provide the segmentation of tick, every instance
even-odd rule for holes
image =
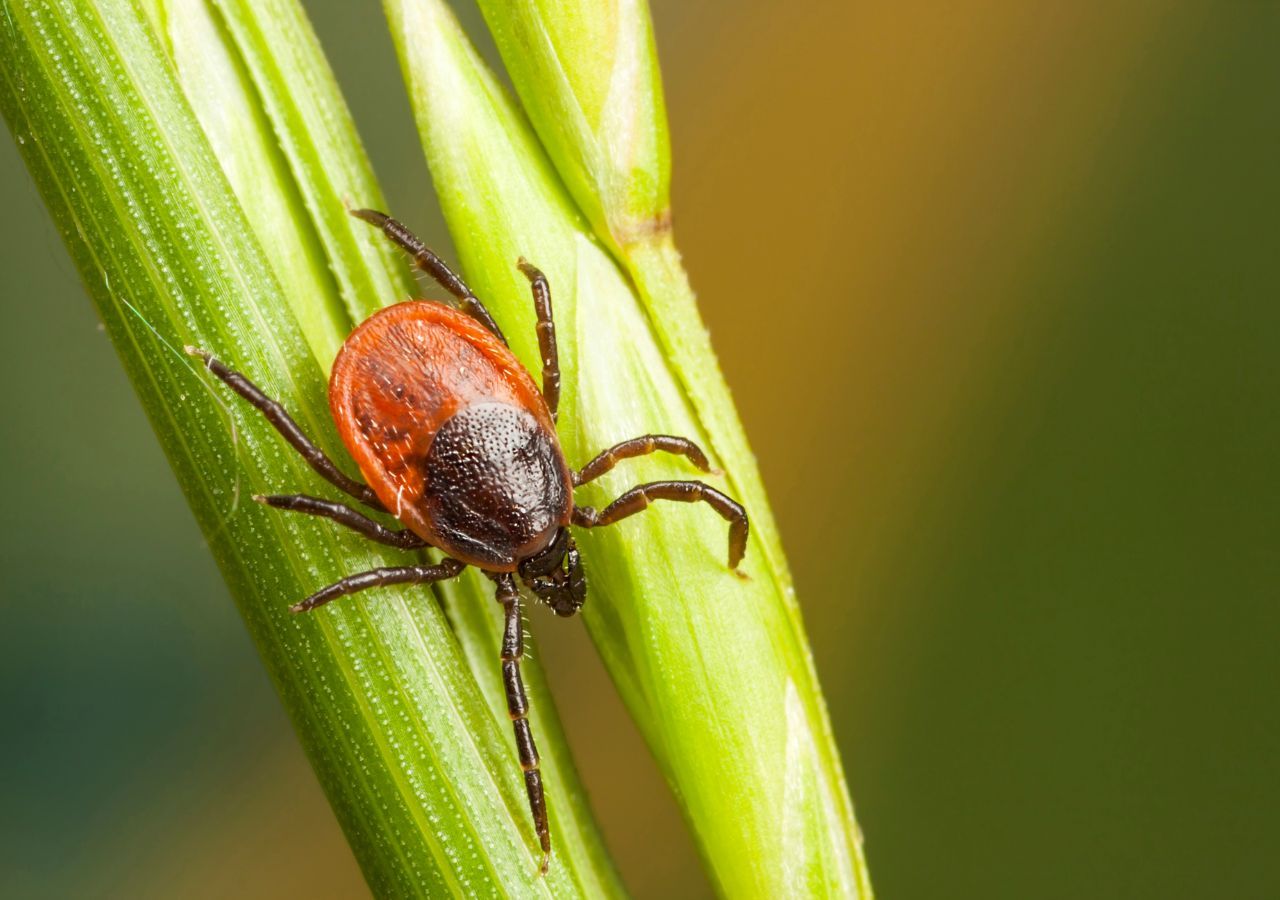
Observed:
[[[550,292],[543,274],[521,258],[517,265],[531,283],[542,366],[541,389],[511,351],[495,320],[462,279],[398,221],[370,209],[351,213],[378,228],[455,298],[456,306],[422,299],[402,302],[377,311],[350,334],[333,363],[328,402],[340,436],[366,482],[351,479],[306,436],[285,409],[240,374],[197,347],[186,351],[203,359],[208,370],[258,410],[321,477],[368,508],[393,515],[405,528],[390,529],[344,503],[298,494],[254,497],[270,507],[328,518],[382,544],[408,551],[432,546],[444,555],[438,564],[379,568],[345,577],[290,607],[296,613],[312,610],[345,595],[384,585],[433,583],[455,577],[471,565],[492,579],[506,618],[500,656],[505,692],[534,825],[543,854],[540,872],[548,870],[551,844],[539,759],[528,719],[529,704],[520,674],[523,646],[520,583],[559,616],[574,616],[586,601],[587,581],[571,529],[606,526],[643,510],[654,500],[706,503],[729,523],[729,567],[736,570],[745,553],[749,525],[742,505],[699,480],[657,481],[633,487],[601,510],[575,504],[573,490],[611,470],[619,461],[659,451],[682,455],[699,470],[710,472],[707,456],[688,438],[648,434],[615,444],[575,471],[567,464],[555,431],[561,380]]]

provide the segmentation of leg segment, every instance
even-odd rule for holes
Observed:
[[[542,392],[554,421],[557,415],[561,383],[557,343],[549,287],[544,274],[521,257],[517,264],[523,274],[530,280],[537,319],[537,334],[542,364]]]
[[[506,339],[485,306],[474,294],[464,281],[403,224],[381,212],[368,209],[351,210],[352,215],[382,230],[387,237],[411,255],[417,268],[428,274],[459,301],[464,311],[487,328],[505,344]]]
[[[375,569],[349,576],[324,588],[291,607],[290,612],[297,613],[308,611],[343,596],[375,587],[399,584],[427,584],[455,577],[465,568],[465,564],[446,557],[439,565],[424,565]]]
[[[523,630],[519,592],[512,574],[493,576],[497,586],[496,599],[502,604],[505,616],[505,624],[501,650],[503,681],[528,797],[535,828],[543,854],[540,873],[547,874],[550,858],[550,835],[539,759],[528,718],[529,703],[520,673],[520,665],[523,654]]]
[[[644,484],[627,491],[601,511],[588,507],[577,507],[572,515],[574,524],[584,527],[594,527],[608,525],[644,510],[654,500],[667,500],[683,502],[705,502],[730,523],[729,538],[729,566],[736,570],[745,553],[749,529],[748,519],[745,509],[733,499],[709,486],[697,481],[665,481]]]
[[[658,451],[684,455],[695,467],[704,472],[710,472],[710,465],[706,456],[699,447],[687,438],[665,435],[644,435],[620,443],[599,454],[573,476],[575,486],[586,484],[611,470],[621,460],[649,454]]]
[[[344,504],[304,495],[255,495],[252,499],[270,507],[324,517],[344,525],[377,542],[401,549],[410,550],[428,546],[424,540],[412,531],[389,529]]]
[[[241,374],[231,369],[205,351],[189,346],[184,349],[190,355],[201,358],[210,372],[262,413],[270,423],[319,475],[344,492],[370,507],[382,511],[386,511],[372,490],[343,473],[303,432],[286,410],[276,401],[268,397],[254,384]]]

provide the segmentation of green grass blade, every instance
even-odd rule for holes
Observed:
[[[225,21],[185,6],[180,24],[172,4],[137,5],[123,0],[0,0],[0,107],[97,306],[370,884],[379,895],[583,895],[602,853],[559,849],[566,861],[546,879],[536,878],[536,849],[506,721],[482,694],[456,638],[429,592],[389,589],[306,616],[289,616],[287,604],[350,572],[407,560],[320,522],[282,515],[245,501],[252,492],[300,490],[333,495],[257,415],[227,394],[176,349],[187,343],[203,346],[246,373],[282,402],[327,450],[339,450],[326,407],[322,367],[313,354],[344,334],[346,321],[408,279],[366,232],[350,229],[344,211],[328,212],[335,196],[352,187],[377,195],[345,112],[326,142],[306,134],[315,105],[341,101],[321,88],[329,77],[314,47],[263,79],[271,66],[224,39],[235,14],[262,39],[261,48],[295,47],[306,20],[279,7],[229,10]],[[222,73],[223,99],[250,116],[223,133],[208,116],[218,98],[184,94],[203,74]],[[566,831],[595,836],[577,795],[556,812]],[[271,230],[289,230],[296,255],[263,252]],[[316,310],[297,306],[294,290],[303,283],[316,289]],[[289,109],[260,102],[269,89],[289,97]]]
[[[661,506],[614,528],[580,535],[592,593],[583,615],[605,663],[681,801],[718,888],[728,896],[870,896],[857,831],[782,554],[754,462],[706,340],[690,331],[698,316],[665,227],[621,249],[615,232],[593,233],[592,223],[611,222],[610,202],[631,215],[646,202],[665,206],[665,191],[617,191],[608,178],[628,167],[601,161],[609,140],[592,147],[574,145],[600,98],[571,98],[580,111],[558,101],[577,84],[592,83],[589,66],[608,56],[589,10],[562,19],[582,28],[579,44],[562,41],[544,53],[550,25],[512,39],[516,25],[493,29],[510,65],[532,117],[560,114],[565,135],[548,140],[549,159],[520,111],[483,67],[442,0],[384,0],[438,194],[469,280],[492,307],[526,363],[537,361],[527,287],[512,264],[522,254],[546,271],[551,281],[566,372],[561,435],[574,465],[619,439],[647,432],[684,433],[709,447],[726,476],[708,479],[742,498],[753,516],[753,536],[745,566],[751,580],[740,582],[725,569],[725,524],[704,508]],[[696,476],[677,461],[655,458],[625,464],[582,492],[580,499],[599,505],[639,481]],[[653,185],[664,179],[665,125],[652,124],[658,135],[640,136],[633,159],[649,159]],[[536,21],[526,4],[487,5],[515,18]],[[651,96],[633,121],[652,121],[660,112],[661,100]],[[658,247],[652,259],[635,248]],[[535,62],[555,60],[545,72]]]

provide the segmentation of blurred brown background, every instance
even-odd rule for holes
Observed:
[[[654,5],[675,141],[677,233],[778,513],[881,897],[1280,897],[1277,684],[1280,505],[1280,306],[1280,3],[1266,2],[870,4],[661,1]],[[3,503],[0,604],[0,895],[19,897],[359,896],[365,890],[119,366],[11,144],[0,149],[7,200],[0,222],[4,322],[0,337]],[[641,897],[705,896],[709,890],[674,807],[579,628],[534,616],[574,748],[624,875]],[[447,250],[388,38],[375,4],[308,0],[395,210]],[[458,5],[474,36],[482,34],[474,8]]]

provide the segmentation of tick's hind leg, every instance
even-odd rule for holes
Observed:
[[[704,472],[710,472],[711,468],[705,453],[689,439],[670,435],[644,435],[620,443],[599,454],[572,476],[576,487],[585,484],[613,469],[619,461],[650,454],[659,451],[683,455],[697,468]]]
[[[412,531],[389,529],[344,504],[305,495],[255,495],[253,499],[270,507],[328,518],[353,530],[374,541],[404,550],[420,549],[429,544]]]
[[[290,611],[294,613],[305,612],[347,595],[375,587],[400,584],[428,584],[455,577],[466,567],[463,563],[447,557],[436,565],[424,565],[401,567],[383,567],[348,576],[326,587],[291,607]]]
[[[431,250],[403,224],[379,211],[367,209],[350,210],[352,215],[380,229],[391,240],[411,255],[417,268],[426,273],[457,299],[466,313],[481,323],[505,344],[506,340],[498,326],[484,305],[474,294],[461,277],[455,273]]]
[[[261,412],[270,423],[319,475],[344,492],[373,509],[386,511],[370,487],[354,480],[341,471],[305,434],[281,404],[267,396],[245,376],[231,369],[204,350],[189,346],[184,349],[190,355],[201,358],[209,371]]]
[[[597,527],[611,524],[646,509],[653,500],[666,500],[684,502],[705,502],[730,523],[729,536],[729,566],[736,571],[745,553],[749,529],[748,517],[744,508],[728,496],[707,485],[697,481],[663,481],[640,485],[627,491],[599,512],[591,507],[577,507],[573,514],[573,523],[582,527]]]
[[[558,403],[561,387],[561,375],[558,359],[558,351],[549,286],[543,273],[523,258],[518,259],[518,266],[523,274],[530,280],[537,320],[536,328],[542,364],[542,393],[554,421],[558,412]]]
[[[505,624],[500,654],[504,686],[533,821],[543,855],[539,871],[545,875],[549,867],[551,847],[549,827],[539,760],[528,717],[529,705],[520,670],[523,653],[523,630],[519,590],[511,574],[492,576],[497,586],[496,598],[504,610]]]

